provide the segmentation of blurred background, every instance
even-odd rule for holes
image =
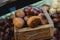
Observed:
[[[12,12],[11,11],[12,8],[14,12],[14,10],[15,10],[23,7],[36,2],[40,1],[42,0],[0,0],[0,16],[4,15],[4,14]]]

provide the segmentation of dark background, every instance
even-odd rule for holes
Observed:
[[[18,1],[11,2],[7,2],[7,4],[3,5],[5,6],[0,7],[0,16],[1,16],[10,12],[12,11],[9,9],[13,9],[13,7],[17,10],[18,9],[31,4],[42,0],[16,0]]]

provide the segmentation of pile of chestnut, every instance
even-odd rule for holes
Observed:
[[[52,38],[58,40],[60,39],[60,8],[57,8],[57,9],[52,8],[49,5],[44,4],[42,7],[39,8],[33,7],[33,6],[28,6],[22,10],[18,10],[15,12],[15,18],[13,19],[13,23],[15,27],[17,27],[17,28],[28,27],[32,28],[32,27],[36,27],[43,24],[45,25],[45,24],[48,24],[48,20],[46,18],[43,11],[45,9],[49,14],[51,18],[53,20],[54,26],[56,28],[56,31],[54,32],[54,36],[55,38]],[[45,8],[43,9],[43,8]],[[43,9],[43,10],[42,9]],[[15,21],[14,21],[15,20]]]
[[[13,26],[12,19],[6,19],[8,18],[4,19],[0,19],[0,40],[12,40],[14,35],[14,31]]]
[[[55,13],[51,15],[52,21],[53,19],[55,29],[56,29],[54,33],[56,35],[54,35],[56,39],[56,40],[60,40],[60,11],[58,10],[57,9]]]
[[[16,10],[13,20],[14,27],[19,28],[28,27],[33,28],[40,25],[44,25],[49,23],[47,19],[44,14],[43,10],[41,9],[44,7],[48,13],[50,8],[49,9],[48,5],[44,5],[40,8],[34,7],[30,5],[30,6],[25,7],[23,10],[19,9],[20,10]]]
[[[55,30],[54,31],[55,40],[60,40],[60,4],[59,0],[57,0],[57,6],[54,2],[53,4],[55,5],[52,5],[51,9],[50,7],[50,14],[52,15],[50,15],[53,21],[55,29],[54,27]]]

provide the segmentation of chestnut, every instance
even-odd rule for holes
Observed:
[[[59,21],[58,26],[60,29],[60,23]]]
[[[34,14],[31,12],[32,7],[28,6],[29,7],[24,8],[24,13],[25,11],[26,16],[30,16]]]
[[[4,34],[4,32],[2,31],[0,32],[1,34],[2,37]]]
[[[51,16],[54,18],[58,18],[59,17],[57,13],[55,13]]]
[[[59,18],[55,18],[54,17],[53,22],[59,22],[60,21]]]
[[[15,13],[15,17],[22,18],[26,15],[25,14],[23,10],[17,10]]]
[[[6,31],[8,34],[10,29],[8,27],[7,29],[6,27]]]
[[[40,13],[39,9],[35,7],[27,7],[23,9],[25,10],[24,11],[26,15],[27,16],[32,16],[36,15]]]
[[[9,36],[8,33],[6,33],[3,38],[3,40],[8,40]]]
[[[2,25],[2,28],[5,24],[3,20],[0,24],[1,27]]]
[[[14,32],[12,31],[14,31],[14,27],[12,26],[10,29],[10,31]]]
[[[18,28],[22,28],[24,24],[24,20],[21,18],[14,18],[13,21],[14,27]]]
[[[1,32],[2,28],[0,25],[0,30]]]
[[[46,19],[45,15],[42,13],[41,13],[37,15],[40,16],[38,17],[45,19]]]
[[[44,24],[48,24],[49,23],[47,19],[43,19],[45,20],[42,20],[43,25]]]
[[[33,16],[29,18],[27,22],[27,25],[31,28],[33,28],[42,24],[39,16]]]
[[[58,14],[59,16],[60,18],[60,14]]]
[[[27,15],[26,17],[25,15],[24,20],[27,21],[29,17]]]
[[[43,13],[43,11],[40,7],[39,9],[39,12],[42,13]]]
[[[35,7],[32,7],[31,11],[32,13],[33,11],[34,15],[38,15],[40,12],[41,11],[37,8]]]
[[[38,16],[40,17],[42,24],[48,24],[48,20],[47,19],[43,13],[40,13]]]

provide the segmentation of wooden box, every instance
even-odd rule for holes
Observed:
[[[54,25],[49,15],[46,11],[43,11],[46,17],[49,22],[49,24],[44,25],[36,27],[37,28],[24,28],[20,29],[14,28],[14,34],[15,40],[36,40],[47,39],[52,38],[54,34]]]
[[[48,20],[49,20],[49,24],[36,27],[37,28],[24,28],[20,29],[14,28],[14,34],[15,40],[35,40],[44,39],[48,38],[48,39],[53,37],[54,31],[54,27],[53,23],[48,14],[49,13],[44,14],[46,15]],[[48,16],[47,17],[47,15],[48,15]]]
[[[52,25],[51,27],[48,25],[43,25],[45,26],[41,26],[33,29],[28,29],[28,28],[15,31],[15,35],[13,36],[15,36],[15,40],[35,40],[44,39],[48,39],[53,37],[53,29],[54,29]],[[45,27],[45,28],[44,29],[44,27]]]

